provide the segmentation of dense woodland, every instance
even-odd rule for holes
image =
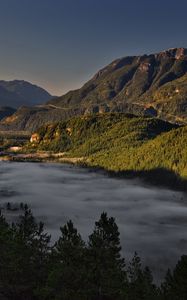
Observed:
[[[174,270],[168,271],[161,285],[156,285],[150,269],[142,266],[140,258],[136,252],[132,260],[129,264],[121,255],[120,236],[117,225],[113,217],[108,217],[106,213],[102,213],[87,241],[84,241],[71,220],[60,229],[61,233],[59,238],[53,245],[50,240],[50,236],[45,232],[43,223],[37,223],[30,210],[25,206],[24,213],[17,223],[8,224],[3,216],[0,217],[0,299],[7,300],[119,300],[187,300],[187,255],[181,256]],[[174,186],[179,181],[182,187],[186,187],[187,169],[186,163],[187,159],[187,127],[175,125],[155,118],[143,117],[137,117],[120,113],[108,113],[89,116],[76,117],[67,121],[41,127],[35,135],[35,140],[25,145],[23,150],[28,152],[42,150],[54,152],[63,152],[65,157],[80,157],[86,166],[101,167],[111,172],[133,174],[147,173],[150,180],[151,174],[154,179],[165,180]]]
[[[37,222],[30,211],[26,205],[23,214],[16,223],[9,225],[1,214],[0,219],[0,299],[5,300],[87,300],[124,300],[187,300],[187,256],[182,256],[173,271],[168,270],[163,282],[159,287],[155,285],[151,271],[148,267],[142,267],[140,257],[135,253],[131,262],[127,264],[125,260],[121,255],[120,236],[117,225],[113,217],[108,217],[106,213],[102,213],[99,220],[95,224],[93,231],[86,242],[84,242],[71,220],[60,229],[61,233],[59,238],[53,245],[50,241],[50,237],[44,230],[44,225]]]
[[[149,178],[154,177],[154,180],[160,179],[160,183],[165,182],[169,182],[174,186],[186,187],[187,169],[186,160],[187,162],[187,126],[178,126],[155,118],[143,117],[137,117],[120,113],[107,113],[105,114],[98,114],[90,116],[78,117],[62,122],[42,127],[37,131],[37,141],[28,145],[28,150],[44,150],[56,152],[65,152],[65,155],[71,157],[81,157],[83,162],[88,166],[97,167],[101,167],[108,171],[132,173],[136,175],[141,174],[149,174]]]

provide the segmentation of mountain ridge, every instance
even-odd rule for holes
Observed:
[[[0,106],[8,106],[10,107],[17,108],[23,105],[33,106],[47,101],[51,99],[52,99],[53,96],[49,94],[46,90],[36,85],[24,80],[20,80],[16,79],[10,81],[0,80]]]
[[[0,129],[30,130],[32,132],[44,124],[67,119],[76,115],[85,115],[94,113],[117,112],[130,113],[142,116],[146,115],[155,117],[175,123],[183,124],[187,123],[187,48],[171,48],[154,54],[135,56],[128,56],[115,60],[105,67],[100,70],[87,82],[79,89],[69,92],[62,96],[54,98],[48,101],[44,104],[30,109],[20,109],[15,113],[12,121],[6,118],[0,122]]]

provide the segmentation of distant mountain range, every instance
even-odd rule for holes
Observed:
[[[23,80],[19,80],[9,81],[0,80],[0,104],[1,108],[3,106],[17,108],[24,105],[31,106],[43,103],[51,99],[52,99],[52,97],[47,91],[42,88]]]
[[[22,130],[24,129],[34,131],[43,124],[64,120],[75,115],[82,115],[94,113],[113,112],[118,112],[131,113],[137,115],[145,115],[154,116],[175,123],[187,124],[187,49],[183,48],[174,48],[155,54],[136,56],[129,56],[116,60],[101,70],[81,88],[75,91],[71,91],[64,95],[51,100],[48,99],[46,103],[38,107],[36,106],[31,108],[23,107],[10,117],[3,119],[0,123],[0,129]],[[38,102],[46,101],[41,97]]]

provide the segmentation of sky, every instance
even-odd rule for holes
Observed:
[[[61,95],[70,90],[80,87],[100,69],[115,59],[123,56],[153,53],[172,47],[187,47],[187,37],[186,33],[187,23],[186,13],[187,9],[187,0],[181,0],[93,0],[0,0],[0,79],[4,80],[23,79],[43,87],[54,95]]]

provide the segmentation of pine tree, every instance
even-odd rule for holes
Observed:
[[[3,290],[7,298],[13,300],[30,300],[35,299],[35,294],[45,279],[46,270],[50,237],[43,232],[43,224],[37,223],[30,210],[26,208],[18,223],[8,227],[8,240],[3,242],[4,247],[6,247],[6,253],[4,253],[4,258],[5,262],[1,269],[3,272]]]
[[[70,220],[65,226],[60,228],[61,230],[61,235],[59,239],[56,243],[54,247],[52,252],[51,267],[49,272],[49,276],[47,281],[47,285],[44,294],[46,299],[55,299],[72,300],[85,299],[85,283],[86,277],[85,262],[85,244],[73,224]]]
[[[162,285],[162,295],[164,300],[186,300],[187,298],[187,256],[183,255],[177,264],[172,274],[169,270],[166,275],[164,283]]]
[[[166,299],[170,297],[172,295],[168,295],[170,294],[173,280],[172,274],[170,269],[168,269],[163,283],[161,284],[160,293],[160,298],[162,299]]]
[[[12,233],[8,224],[3,216],[0,211],[0,299],[6,299],[7,293],[7,291],[9,287],[9,273],[8,264],[10,260],[10,254],[9,256],[10,247],[12,243]]]
[[[88,251],[88,263],[90,287],[90,293],[91,299],[120,299],[124,286],[126,282],[126,278],[124,269],[125,265],[124,260],[121,256],[121,250],[119,234],[118,228],[113,217],[109,218],[106,213],[102,213],[99,221],[95,223],[95,227],[93,233],[89,236]]]
[[[129,283],[128,296],[128,300],[132,300],[136,299],[141,300],[153,300],[157,299],[158,295],[158,292],[155,285],[153,283],[153,279],[152,274],[149,268],[147,267],[146,266],[144,270],[142,270],[141,260],[137,253],[135,252],[134,256],[129,266],[128,271]]]

